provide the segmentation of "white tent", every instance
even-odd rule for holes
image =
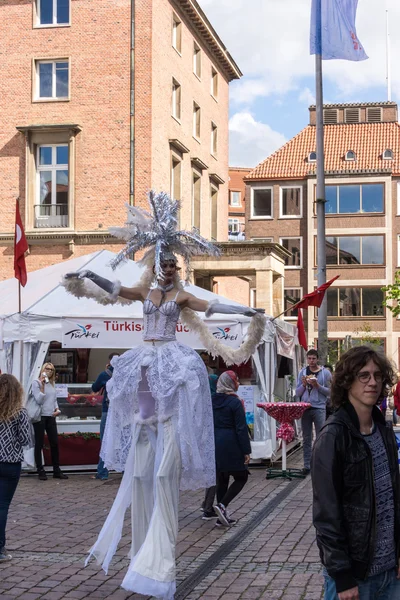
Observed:
[[[140,280],[143,268],[133,261],[128,261],[114,272],[109,265],[115,254],[105,249],[97,252],[76,258],[29,273],[27,286],[22,289],[22,313],[15,312],[18,302],[18,286],[15,278],[0,282],[0,368],[2,372],[11,372],[22,379],[25,390],[29,390],[33,379],[37,377],[51,341],[58,341],[65,347],[129,348],[136,345],[141,337],[140,326],[142,319],[142,305],[139,301],[129,305],[115,305],[103,306],[90,299],[78,299],[68,294],[60,284],[61,277],[67,272],[89,269],[108,279],[118,279],[127,287]],[[289,341],[290,349],[279,350],[294,358],[295,340],[295,328],[285,321],[268,321],[262,348],[254,355],[261,391],[261,399],[272,400],[276,373],[276,350]],[[208,326],[214,329],[214,335],[223,335],[223,342],[237,347],[245,336],[250,319],[242,315],[215,315],[206,321]],[[265,413],[256,409],[260,413],[255,424],[255,435],[262,444],[261,456],[269,456],[275,448],[275,435],[271,440],[271,424],[264,417]],[[190,284],[186,289],[198,297],[208,300],[217,299],[233,305],[237,303]],[[178,333],[178,339],[197,349],[202,349],[201,343],[186,329]],[[91,330],[80,335],[72,333],[79,328],[84,330],[86,325]]]

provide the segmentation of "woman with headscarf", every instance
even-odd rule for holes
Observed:
[[[219,377],[217,384],[217,393],[212,396],[216,461],[217,503],[214,507],[219,516],[216,526],[230,526],[236,523],[236,519],[231,519],[226,508],[242,490],[248,479],[248,465],[250,460],[251,448],[245,414],[242,403],[237,394],[239,379],[234,371],[228,370]],[[229,486],[229,482],[231,475],[235,481]]]

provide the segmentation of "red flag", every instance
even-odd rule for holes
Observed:
[[[307,351],[308,349],[306,334],[302,315],[302,311],[300,308],[298,311],[297,327],[299,344]]]
[[[326,291],[332,284],[340,275],[338,275],[332,279],[319,287],[314,291],[304,296],[301,301],[294,306],[297,308],[307,308],[311,306],[320,307],[321,305]]]
[[[19,203],[17,199],[16,208],[15,235],[14,240],[14,268],[15,276],[20,282],[23,287],[27,284],[27,273],[25,261],[25,253],[28,249],[28,245],[25,234],[19,210]]]

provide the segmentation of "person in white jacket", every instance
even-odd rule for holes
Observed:
[[[47,480],[47,476],[43,466],[42,457],[42,453],[44,442],[44,435],[46,431],[50,447],[53,469],[53,477],[59,479],[68,479],[68,476],[61,471],[59,461],[58,436],[56,420],[56,416],[60,414],[55,387],[55,367],[50,363],[44,363],[39,379],[33,381],[32,386],[32,394],[37,404],[41,407],[40,414],[40,420],[33,423],[35,435],[35,459],[38,475],[40,480]]]

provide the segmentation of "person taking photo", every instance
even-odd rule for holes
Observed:
[[[32,386],[32,394],[35,401],[40,407],[40,420],[33,423],[35,438],[35,461],[39,479],[44,481],[48,478],[43,466],[42,453],[44,442],[44,435],[46,432],[50,447],[53,469],[53,477],[59,479],[68,479],[68,476],[61,471],[59,460],[58,437],[56,418],[61,412],[58,407],[56,390],[55,385],[55,369],[53,364],[49,363],[44,363],[39,379],[33,381]]]

